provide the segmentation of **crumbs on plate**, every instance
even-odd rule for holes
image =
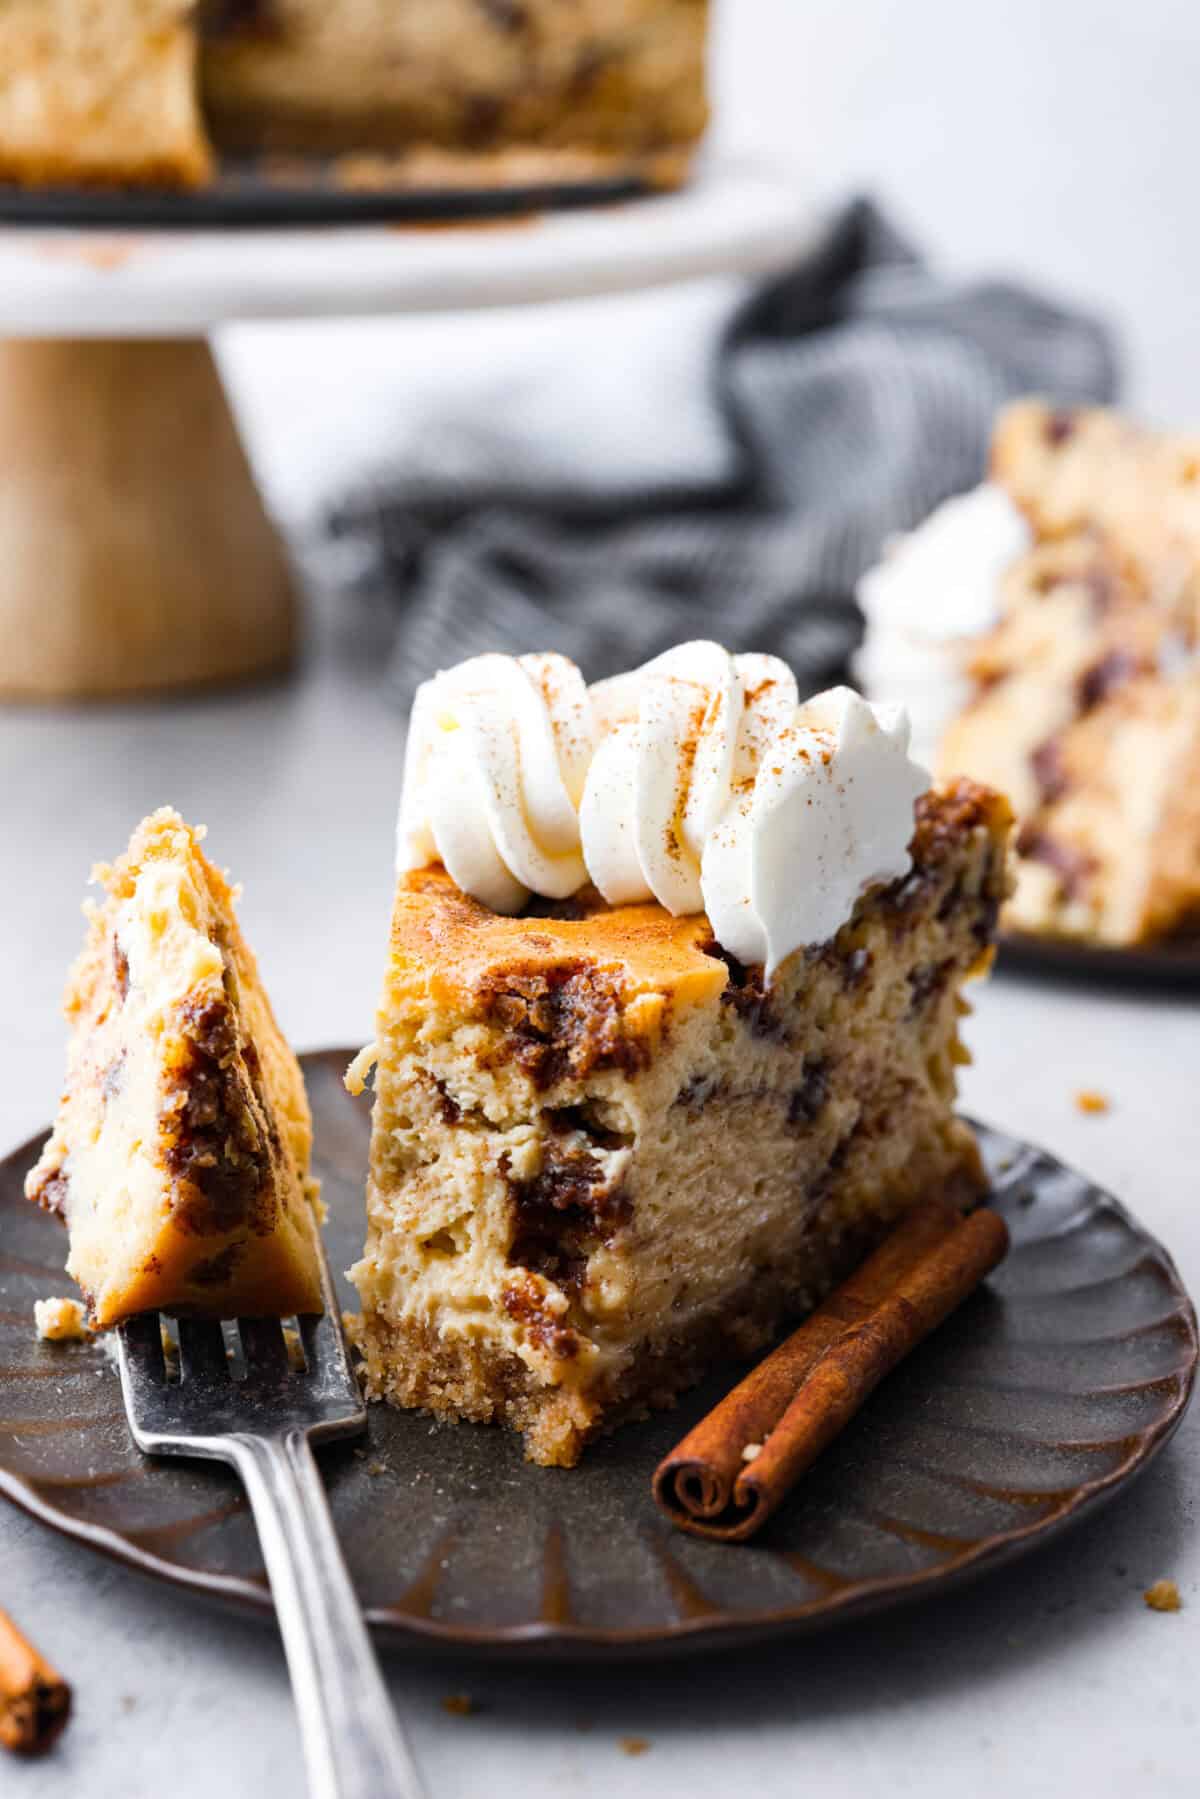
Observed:
[[[1152,1584],[1143,1595],[1145,1603],[1152,1610],[1162,1612],[1175,1612],[1182,1609],[1182,1602],[1177,1585],[1173,1580],[1161,1579]]]
[[[1076,1108],[1084,1114],[1103,1114],[1111,1111],[1111,1102],[1105,1094],[1095,1089],[1084,1089],[1076,1093],[1075,1100]]]
[[[36,1332],[39,1339],[56,1342],[79,1341],[89,1336],[84,1308],[78,1300],[65,1297],[48,1297],[34,1302],[34,1317]]]

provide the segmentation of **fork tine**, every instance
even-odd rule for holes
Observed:
[[[165,1384],[166,1374],[159,1316],[155,1311],[138,1315],[121,1325],[117,1333],[120,1369],[127,1407],[136,1407],[139,1401],[158,1394]]]
[[[319,1375],[323,1383],[343,1386],[357,1395],[358,1385],[353,1369],[353,1364],[340,1322],[340,1304],[333,1280],[323,1239],[318,1238],[318,1251],[324,1312],[320,1314],[302,1315],[297,1320],[309,1371]]]
[[[285,1375],[290,1368],[280,1320],[276,1318],[239,1318],[238,1325],[246,1360],[248,1376]]]
[[[310,1316],[300,1318],[299,1323],[309,1376],[313,1389],[328,1398],[342,1401],[357,1408],[362,1406],[361,1391],[356,1373],[336,1318],[327,1313],[321,1317]]]
[[[200,1377],[226,1381],[229,1377],[228,1359],[220,1323],[212,1320],[180,1318],[178,1324],[182,1376],[184,1380]]]
[[[135,1369],[161,1381],[165,1378],[165,1365],[160,1320],[157,1312],[146,1312],[127,1320],[120,1328],[120,1339],[128,1357]]]

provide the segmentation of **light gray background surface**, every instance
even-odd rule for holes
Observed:
[[[388,1672],[436,1795],[688,1794],[957,1795],[1194,1793],[1200,1604],[1195,1524],[1200,1424],[1191,1421],[1139,1487],[1052,1550],[952,1598],[802,1645],[638,1671],[518,1673],[392,1658]],[[730,138],[785,154],[814,194],[870,184],[955,265],[1022,271],[1109,307],[1128,329],[1135,397],[1162,417],[1200,418],[1200,363],[1192,328],[1198,275],[1193,173],[1200,20],[1185,3],[959,6],[933,1],[737,0],[724,8],[720,81]],[[324,621],[303,679],[263,691],[154,707],[0,713],[0,976],[6,1004],[0,1043],[0,1144],[14,1144],[47,1120],[60,1077],[63,1036],[55,1011],[89,863],[118,849],[139,814],[167,798],[211,827],[211,851],[246,884],[243,915],[287,1031],[301,1047],[367,1037],[386,924],[401,727],[378,693],[371,623],[340,632]],[[675,411],[727,292],[610,307],[600,367],[591,309],[568,318],[238,334],[227,350],[272,495],[289,512],[329,489],[336,474],[437,431],[467,454],[477,400],[519,402],[534,455],[574,454],[581,435],[610,464],[645,448],[649,420],[657,458],[720,454]],[[30,1624],[76,1682],[78,1714],[56,1757],[39,1766],[0,1765],[0,1795],[199,1799],[303,1791],[283,1660],[269,1631],[208,1612],[72,1548],[7,1508],[0,1511],[0,1602]],[[980,994],[963,1097],[969,1108],[1073,1161],[1120,1195],[1168,1242],[1192,1288],[1200,1287],[1199,1000],[1089,994],[1004,978]],[[1178,1580],[1186,1609],[1174,1616],[1148,1612],[1140,1592],[1164,1574]],[[1110,1114],[1084,1118],[1072,1102],[1082,1086],[1110,1094]],[[441,1695],[467,1690],[482,1708],[467,1720],[444,1714]],[[651,1740],[640,1759],[620,1752],[626,1734]],[[577,385],[544,375],[566,361]]]

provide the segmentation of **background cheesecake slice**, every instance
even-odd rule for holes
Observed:
[[[812,1304],[894,1216],[921,1198],[970,1202],[982,1183],[973,1134],[953,1113],[962,982],[986,966],[1006,879],[1007,803],[962,781],[919,800],[910,872],[866,891],[834,939],[787,957],[771,983],[718,948],[703,914],[674,918],[659,904],[608,907],[591,889],[565,902],[536,901],[522,917],[502,917],[460,892],[440,867],[405,873],[398,882],[377,1043],[350,1072],[353,1089],[377,1059],[366,1252],[352,1273],[364,1306],[357,1330],[373,1395],[455,1417],[504,1421],[522,1432],[532,1460],[570,1466],[591,1436],[626,1414],[668,1402],[716,1359],[762,1347],[785,1319]]]
[[[27,1197],[62,1216],[70,1232],[68,1271],[84,1291],[93,1325],[103,1328],[144,1310],[220,1317],[320,1312],[315,1184],[310,1174],[311,1121],[299,1064],[281,1035],[233,910],[235,893],[200,849],[199,834],[166,808],[140,824],[124,857],[95,871],[108,896],[91,910],[87,943],[69,978],[64,1008],[71,1028],[66,1087],[54,1130],[26,1184]]]
[[[211,171],[211,157],[200,110],[193,0],[0,0],[0,177],[29,184],[130,183],[189,187],[205,180]]]
[[[1035,542],[1008,570],[998,590],[998,622],[972,644],[963,668],[972,686],[967,704],[942,737],[937,764],[944,774],[963,772],[1005,791],[1020,817],[1016,888],[1005,922],[1020,931],[1128,945],[1194,933],[1200,918],[1200,439],[1147,431],[1107,410],[1061,411],[1031,400],[1008,409],[997,424],[991,468],[1032,525]]]

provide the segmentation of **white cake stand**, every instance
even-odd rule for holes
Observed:
[[[682,191],[592,209],[450,223],[238,229],[0,228],[0,692],[9,697],[85,697],[244,677],[285,664],[296,646],[296,607],[286,557],[263,508],[206,340],[213,327],[234,321],[456,311],[628,292],[720,273],[761,273],[786,264],[813,238],[815,214],[785,177],[762,168],[713,161]],[[296,395],[297,429],[304,429],[303,393]]]

